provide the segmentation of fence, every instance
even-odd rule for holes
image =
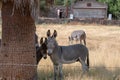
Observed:
[[[100,19],[93,19],[95,18],[89,19],[81,19],[83,20],[79,19],[73,19],[73,20],[62,18],[63,19],[49,18],[40,18],[38,23],[43,23],[50,24],[51,23],[56,24],[60,24],[69,23],[76,22],[84,24],[95,24],[108,25],[115,25],[120,26],[120,20],[114,20]]]

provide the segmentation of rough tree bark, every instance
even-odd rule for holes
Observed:
[[[18,8],[14,8],[14,12],[13,10],[14,4],[13,0],[5,0],[8,2],[3,2],[2,5],[2,42],[0,56],[0,80],[34,80],[33,78],[34,78],[37,72],[36,60],[35,47],[34,32],[35,34],[35,23],[31,15],[29,14],[31,13],[29,8],[26,6],[24,6],[24,10],[25,11],[21,12],[22,9],[20,7]],[[34,79],[36,80],[38,79]]]

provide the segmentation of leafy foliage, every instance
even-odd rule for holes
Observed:
[[[40,6],[39,4],[40,10],[40,14],[47,15],[49,10],[48,6],[46,6],[46,1],[44,0],[40,0]]]
[[[99,2],[103,2],[108,4],[108,13],[111,13],[113,16],[113,18],[118,19],[120,19],[120,0],[98,0]]]
[[[64,0],[54,0],[54,4],[57,5],[63,5],[64,4]]]

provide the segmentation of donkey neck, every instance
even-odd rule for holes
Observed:
[[[55,46],[55,48],[52,55],[50,57],[52,61],[55,65],[58,65],[60,63],[61,55],[62,55],[61,50],[62,47],[60,46]]]
[[[62,54],[62,46],[60,46],[57,44],[56,43],[55,48],[53,52],[53,54],[58,54],[56,55]]]

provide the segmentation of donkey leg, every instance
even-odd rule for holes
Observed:
[[[84,38],[84,44],[86,47],[86,40]]]
[[[87,65],[85,64],[85,60],[84,62],[79,56],[79,60],[82,65],[82,72],[80,76],[80,79],[82,79],[82,77],[83,77],[85,73],[88,69]]]
[[[62,80],[63,76],[62,68],[62,64],[60,64],[59,67],[59,74],[60,80]]]
[[[57,78],[58,66],[56,65],[54,65],[54,80],[57,80]]]
[[[70,36],[68,37],[69,41],[69,46],[71,43],[71,37]]]
[[[79,60],[82,65],[82,68],[83,72],[84,72],[88,71],[88,67],[84,60],[82,60],[79,56]]]

